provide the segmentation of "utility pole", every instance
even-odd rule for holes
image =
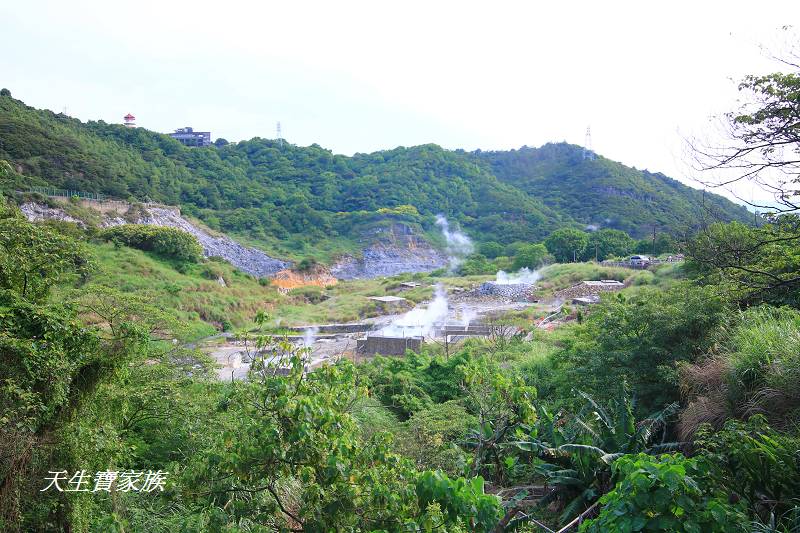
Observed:
[[[596,156],[592,149],[591,132],[588,126],[585,135],[585,140],[583,154],[583,159],[594,160]]]
[[[595,262],[598,262],[598,244],[596,241],[595,246]]]
[[[652,253],[654,259],[656,256],[656,226],[654,223],[653,228],[653,240]]]

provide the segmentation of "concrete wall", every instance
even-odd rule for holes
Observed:
[[[419,353],[422,345],[422,337],[392,337],[370,336],[366,338],[357,340],[357,353],[360,355],[405,355],[406,351],[409,350]]]
[[[321,334],[357,333],[367,332],[375,329],[375,325],[366,323],[346,323],[342,324],[333,324],[319,325],[301,326],[286,328],[299,333],[303,333],[310,328],[316,328],[317,332]]]

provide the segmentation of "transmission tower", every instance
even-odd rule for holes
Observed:
[[[277,123],[276,129],[276,133],[277,131],[276,137],[281,148],[283,147],[283,140],[281,130],[281,124],[279,120]]]
[[[592,149],[591,134],[590,127],[587,127],[585,138],[584,148],[583,153],[583,159],[594,160],[596,156]]]

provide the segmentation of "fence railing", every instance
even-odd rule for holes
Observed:
[[[94,200],[103,200],[107,198],[104,194],[90,192],[73,190],[60,189],[48,187],[39,187],[33,186],[29,188],[29,192],[37,193],[48,196],[69,198],[76,197],[83,199]]]
[[[663,264],[672,264],[682,262],[684,261],[684,256],[680,255],[676,256],[671,256],[666,259],[651,259],[644,263],[632,264],[628,261],[603,261],[599,264],[603,266],[618,267],[622,267],[634,269],[646,269],[652,266]]]

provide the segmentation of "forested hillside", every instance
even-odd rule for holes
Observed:
[[[624,230],[640,237],[655,223],[665,232],[677,233],[695,224],[702,210],[702,193],[659,174],[644,173],[605,159],[583,161],[580,148],[564,144],[507,152],[470,153],[428,145],[344,157],[315,145],[304,147],[258,138],[233,144],[189,149],[167,136],[143,129],[99,122],[84,123],[64,115],[31,108],[7,95],[0,98],[0,159],[9,161],[21,175],[2,184],[4,190],[40,185],[100,193],[113,197],[180,205],[185,213],[199,217],[212,228],[245,236],[264,243],[295,242],[296,248],[331,239],[353,240],[364,234],[364,225],[389,216],[432,227],[434,214],[441,213],[459,222],[477,241],[539,241],[561,226],[581,228],[590,223]],[[746,211],[723,198],[706,195],[706,206],[713,206],[723,220],[746,219]]]
[[[662,230],[671,231],[687,226],[687,221],[697,221],[701,214],[713,219],[746,221],[750,219],[745,208],[738,206],[718,195],[704,194],[662,174],[637,170],[599,156],[594,159],[584,158],[583,148],[563,143],[546,145],[539,148],[524,147],[518,150],[475,153],[478,157],[489,164],[492,172],[503,182],[510,184],[541,200],[551,208],[584,224],[599,227],[608,227],[622,230],[634,236],[644,236],[655,225]]]

